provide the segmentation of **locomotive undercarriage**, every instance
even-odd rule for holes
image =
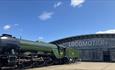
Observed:
[[[15,69],[17,67],[16,62],[17,64],[16,57],[17,56],[12,55],[6,56],[8,55],[0,55],[0,70],[9,69]]]
[[[0,51],[0,70],[9,69],[15,69],[17,66],[17,60],[16,49],[15,48],[11,48],[11,47],[8,48],[4,47],[6,48],[2,48],[1,47],[2,51]]]
[[[47,66],[55,64],[54,63],[54,57],[50,55],[40,54],[30,54],[28,55],[19,55],[17,61],[17,68],[21,69],[28,68],[36,67]]]
[[[45,55],[41,54],[34,54],[26,55],[26,56],[21,54],[16,57],[17,56],[10,56],[9,58],[4,56],[0,56],[1,57],[3,58],[0,58],[1,62],[0,64],[3,64],[1,65],[0,66],[1,66],[1,70],[8,69],[23,69],[37,67],[48,66],[52,65],[63,64],[73,63],[77,60],[75,58],[73,59],[69,59],[65,57],[66,58],[61,59],[57,59],[55,56],[47,55],[43,54]]]
[[[0,70],[13,69],[23,69],[28,68],[39,67],[43,66],[52,65],[53,63],[53,59],[48,55],[39,55],[35,56],[31,55],[26,56],[20,55],[18,57],[12,56],[3,55],[1,56],[0,57]]]

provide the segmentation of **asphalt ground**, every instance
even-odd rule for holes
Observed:
[[[115,63],[111,63],[101,62],[80,62],[72,64],[61,65],[57,65],[42,67],[38,68],[26,69],[29,70],[115,70]]]

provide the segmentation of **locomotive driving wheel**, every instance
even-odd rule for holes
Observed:
[[[46,56],[48,57],[45,57],[45,63],[46,67],[48,65],[53,65],[53,60],[50,56]]]

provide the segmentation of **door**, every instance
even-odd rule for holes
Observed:
[[[103,61],[108,62],[110,61],[110,51],[103,51]]]

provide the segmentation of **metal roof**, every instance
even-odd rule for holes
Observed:
[[[51,43],[56,44],[60,44],[66,42],[68,42],[76,40],[88,39],[95,38],[115,38],[115,34],[88,34],[86,35],[80,35],[68,37],[61,39],[50,42]]]

